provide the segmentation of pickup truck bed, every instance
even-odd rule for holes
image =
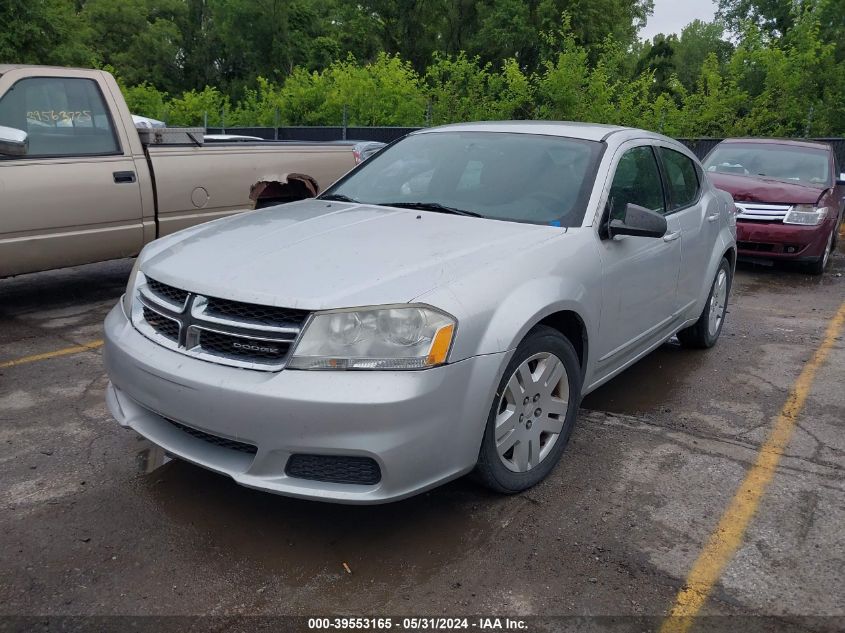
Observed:
[[[28,149],[18,154],[0,154],[0,277],[136,255],[148,241],[193,225],[260,206],[307,197],[328,186],[354,166],[359,156],[354,143],[343,141],[327,143],[280,141],[252,142],[217,142],[199,145],[185,137],[185,144],[144,144],[112,75],[96,70],[0,65],[0,126],[27,132]]]

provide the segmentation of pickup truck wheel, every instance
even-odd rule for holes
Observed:
[[[822,275],[826,269],[830,261],[834,248],[834,237],[837,232],[837,228],[833,229],[830,234],[823,255],[815,261],[810,263],[807,268],[808,272],[814,275]],[[838,222],[836,226],[838,227]]]
[[[491,406],[474,476],[484,485],[500,493],[513,494],[530,488],[546,477],[556,465],[567,444],[574,425],[581,396],[581,369],[576,352],[568,339],[552,328],[537,325],[517,348],[504,373]]]
[[[732,281],[730,264],[727,259],[723,258],[718,269],[704,308],[698,320],[694,325],[678,332],[677,336],[682,346],[690,348],[706,349],[714,346],[718,339],[724,323]]]

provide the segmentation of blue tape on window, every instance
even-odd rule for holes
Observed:
[[[548,225],[556,227],[561,227],[561,223],[560,220],[554,220],[548,223],[550,224]]]

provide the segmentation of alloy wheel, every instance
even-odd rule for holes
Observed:
[[[711,337],[715,337],[718,332],[725,315],[727,302],[727,274],[724,269],[720,269],[715,281],[710,301],[709,309],[708,328],[708,332]]]
[[[822,267],[823,271],[827,267],[833,248],[833,239],[835,230],[830,233],[823,256]]]

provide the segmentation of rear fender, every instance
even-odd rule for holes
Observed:
[[[252,185],[249,197],[253,204],[253,208],[259,208],[271,204],[280,204],[315,197],[319,192],[319,187],[315,178],[306,174],[294,173],[289,173],[274,177],[268,177]]]

